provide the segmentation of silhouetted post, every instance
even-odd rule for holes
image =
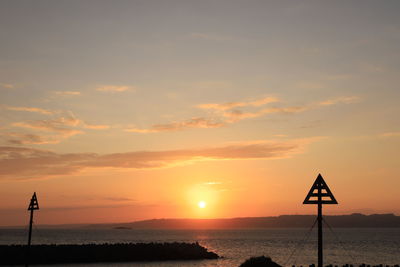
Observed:
[[[317,217],[318,223],[318,267],[322,267],[323,265],[323,242],[322,223],[322,205],[320,202],[318,205],[318,219]]]
[[[30,248],[31,244],[32,227],[33,223],[33,216],[34,210],[39,210],[39,207],[36,195],[36,193],[35,191],[31,199],[28,209],[29,212],[30,210],[30,218],[29,229],[28,242],[26,254],[26,262],[25,266],[28,267],[29,265]]]
[[[318,267],[323,267],[323,242],[322,219],[323,221],[322,212],[322,205],[325,204],[338,204],[338,203],[321,175],[319,174],[317,178],[312,186],[303,203],[304,204],[318,204],[318,213],[317,217],[318,227]]]

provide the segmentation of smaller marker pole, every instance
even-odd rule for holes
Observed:
[[[25,266],[28,267],[29,265],[30,248],[31,244],[32,227],[33,223],[33,217],[34,209],[31,209],[30,212],[30,218],[29,229],[28,242],[26,254],[26,262]]]
[[[29,232],[28,237],[28,244],[26,250],[25,267],[28,267],[29,265],[30,252],[31,240],[32,233],[33,219],[34,210],[38,210],[39,208],[38,202],[37,200],[36,193],[35,191],[30,201],[30,203],[28,207],[28,209],[30,212]]]

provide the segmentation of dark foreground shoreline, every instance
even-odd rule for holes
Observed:
[[[196,243],[181,243],[176,242],[172,243],[140,243],[102,244],[63,245],[35,245],[31,246],[29,254],[29,263],[34,264],[78,263],[113,262],[151,261],[178,260],[218,259],[219,257],[216,253],[210,252],[205,248]],[[18,265],[26,263],[26,246],[22,245],[0,245],[0,254],[1,256],[0,265]]]

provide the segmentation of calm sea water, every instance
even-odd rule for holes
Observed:
[[[148,242],[197,242],[225,258],[217,260],[185,261],[178,261],[139,263],[75,264],[76,267],[98,267],[111,266],[115,267],[140,266],[153,267],[157,266],[166,267],[190,266],[199,267],[221,267],[238,266],[246,259],[252,256],[259,256],[264,255],[269,256],[275,261],[283,266],[300,265],[307,265],[311,263],[316,263],[316,230],[311,231],[303,228],[289,229],[226,230],[119,230],[115,229],[109,230],[81,229],[47,229],[35,228],[33,234],[33,244],[72,244],[95,243]],[[382,228],[376,229],[340,228],[331,231],[327,228],[324,232],[324,251],[325,263],[334,264],[343,264],[347,263],[358,264],[362,263],[373,264],[386,264],[391,265],[400,264],[400,228]],[[0,229],[0,244],[25,244],[27,239],[27,229]],[[57,267],[70,265],[52,265]]]

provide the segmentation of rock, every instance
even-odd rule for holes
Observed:
[[[248,259],[243,263],[238,267],[281,267],[280,265],[272,261],[270,257],[260,256],[258,257],[252,257]]]

